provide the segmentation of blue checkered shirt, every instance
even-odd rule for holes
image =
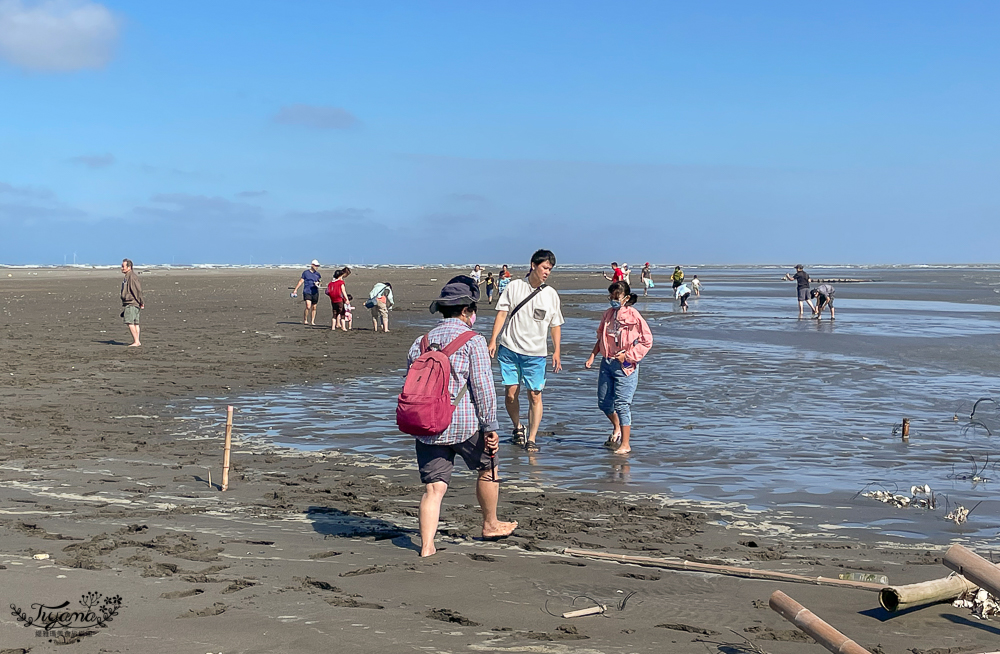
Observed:
[[[454,444],[466,441],[481,429],[487,433],[500,429],[496,416],[497,400],[489,354],[485,338],[477,334],[454,354],[450,357],[451,371],[449,390],[453,400],[468,382],[469,388],[455,409],[451,424],[444,433],[433,436],[415,436],[426,444]],[[427,334],[429,342],[444,347],[461,334],[471,329],[457,317],[443,320]],[[408,368],[421,354],[422,336],[412,344],[408,354]]]

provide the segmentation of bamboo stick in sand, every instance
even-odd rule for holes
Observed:
[[[225,438],[224,460],[223,464],[222,481],[220,491],[226,491],[228,487],[231,447],[231,437],[233,418],[233,408],[231,405],[227,407],[227,416]]]

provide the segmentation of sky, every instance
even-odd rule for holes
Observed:
[[[522,263],[540,246],[553,250],[560,262],[651,261],[664,264],[833,263],[991,263],[1000,237],[1000,2],[575,2],[185,1],[0,0],[0,264],[114,264],[127,256],[141,263],[347,263]]]

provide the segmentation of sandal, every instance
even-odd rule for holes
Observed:
[[[621,442],[621,432],[615,432],[604,442],[603,447],[608,448],[616,448]]]
[[[523,447],[526,441],[526,430],[524,426],[520,425],[512,430],[511,442],[515,445]]]
[[[538,444],[534,441],[527,440],[524,446],[525,451],[529,453],[536,453],[540,452],[540,448]]]

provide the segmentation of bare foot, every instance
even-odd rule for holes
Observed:
[[[429,543],[431,544],[421,547],[420,557],[425,558],[434,555],[437,551],[433,543]]]
[[[517,521],[509,522],[499,522],[499,521],[491,525],[484,525],[482,533],[483,538],[499,538],[507,536],[514,532],[518,525]]]
[[[613,453],[617,455],[623,455],[627,454],[631,452],[631,448],[629,447],[623,447],[616,449]]]
[[[141,346],[141,343],[139,342],[135,342],[131,344],[127,347],[137,347]]]

